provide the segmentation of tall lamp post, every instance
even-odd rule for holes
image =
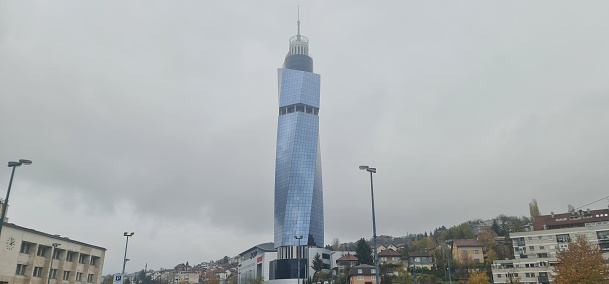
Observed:
[[[129,232],[124,232],[124,236],[126,237],[126,243],[124,257],[122,272],[122,275],[124,275],[125,271],[126,262],[128,261],[127,256],[128,239],[134,235],[134,232],[128,233]]]
[[[301,271],[300,264],[300,257],[301,243],[300,243],[303,237],[302,235],[298,236],[294,236],[294,238],[298,240],[297,258],[298,259],[297,264],[298,268],[297,269],[297,276],[298,284],[300,284],[300,269]]]
[[[10,179],[6,196],[4,203],[2,207],[2,211],[0,219],[0,235],[2,230],[8,205],[11,188],[14,175],[15,171],[15,168],[20,166],[23,165],[28,165],[32,164],[32,160],[21,159],[17,162],[11,161],[8,162],[8,167],[12,167],[12,171]]]
[[[52,269],[53,260],[55,257],[55,251],[57,247],[58,246],[61,244],[57,243],[53,243],[52,246],[53,248],[51,252],[51,260],[49,268],[49,272],[47,282],[47,284],[51,283],[50,282],[50,281],[52,274],[51,275]]]
[[[372,213],[373,229],[374,251],[374,255],[376,284],[379,284],[380,281],[379,272],[378,254],[377,249],[378,245],[377,244],[376,225],[375,220],[375,206],[373,188],[373,173],[376,173],[376,168],[374,168],[367,166],[363,165],[358,167],[360,170],[364,170],[370,173],[371,196],[372,206]]]
[[[452,240],[446,240],[446,244],[449,245],[450,243],[450,249],[448,259],[448,263],[447,267],[449,280],[449,284],[452,284],[451,271],[451,258],[453,257],[452,252]]]

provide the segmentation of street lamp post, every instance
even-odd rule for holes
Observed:
[[[124,275],[125,271],[126,262],[128,261],[127,256],[128,239],[134,235],[134,232],[128,233],[129,232],[124,232],[124,236],[126,237],[126,244],[125,248],[124,259],[122,271],[122,275]]]
[[[52,277],[51,271],[52,273],[52,268],[53,260],[55,255],[55,251],[57,247],[57,246],[61,245],[58,243],[53,243],[52,246],[53,248],[51,252],[51,260],[49,268],[49,272],[48,276],[47,283],[48,284],[50,283],[51,275]]]
[[[303,237],[302,235],[298,236],[294,236],[294,238],[298,240],[297,257],[298,261],[297,262],[298,269],[297,267],[297,280],[298,284],[300,284],[300,257],[301,243],[300,243]]]
[[[8,167],[12,167],[12,171],[5,200],[4,199],[4,203],[2,207],[2,211],[0,219],[0,235],[2,230],[4,222],[10,194],[13,179],[15,171],[15,168],[18,167],[22,165],[28,165],[32,164],[32,160],[21,159],[17,162],[11,161],[8,162]]]
[[[452,240],[447,240],[446,242],[447,246],[450,242],[450,249],[448,259],[448,263],[447,267],[449,280],[449,284],[452,284],[451,271],[451,267],[450,269],[451,264],[452,252]]]
[[[367,166],[363,165],[358,167],[360,170],[364,170],[370,173],[371,196],[372,206],[372,213],[373,229],[374,251],[374,255],[376,284],[379,284],[380,281],[379,272],[378,254],[377,249],[378,245],[377,244],[376,225],[375,220],[375,206],[373,188],[373,173],[376,173],[376,168],[374,168]]]

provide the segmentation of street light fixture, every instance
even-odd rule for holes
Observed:
[[[6,196],[4,203],[2,207],[2,211],[0,219],[0,236],[2,230],[8,205],[11,188],[14,175],[15,171],[15,168],[20,166],[23,165],[31,165],[33,161],[24,159],[20,159],[18,162],[10,161],[8,163],[8,167],[12,167],[12,171],[10,179]]]
[[[380,280],[379,271],[378,254],[377,249],[378,245],[377,244],[376,225],[375,220],[375,206],[373,188],[373,173],[376,173],[376,168],[371,167],[364,165],[360,166],[359,167],[360,170],[364,170],[370,173],[371,196],[372,208],[373,233],[374,247],[374,255],[376,284],[379,284]]]
[[[128,239],[134,235],[134,232],[128,233],[129,232],[124,232],[124,236],[126,237],[126,243],[124,257],[123,267],[122,271],[122,275],[124,275],[125,271],[126,262],[130,260],[128,258],[127,260],[127,255]]]
[[[300,269],[301,271],[300,262],[300,257],[301,243],[300,243],[303,237],[302,235],[298,236],[294,236],[294,238],[298,240],[297,258],[298,259],[297,264],[298,268],[297,269],[297,278],[298,284],[300,284]]]
[[[51,260],[49,268],[49,272],[48,276],[47,283],[48,284],[50,283],[52,268],[53,260],[55,255],[55,251],[57,247],[58,246],[62,245],[58,243],[53,243],[52,246],[53,247],[51,253]]]

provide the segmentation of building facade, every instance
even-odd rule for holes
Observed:
[[[525,283],[546,284],[551,283],[551,277],[554,273],[554,267],[557,263],[556,253],[562,250],[568,249],[569,241],[574,239],[580,235],[584,235],[591,244],[599,246],[603,253],[605,260],[609,259],[609,224],[605,221],[597,223],[588,223],[583,227],[575,227],[558,229],[511,233],[510,236],[514,250],[515,259],[499,260],[494,261],[492,267],[493,283],[511,283],[515,280]]]
[[[472,239],[457,239],[453,241],[452,250],[453,259],[459,262],[461,265],[476,266],[484,263],[484,253],[483,249],[484,247],[478,240]]]
[[[96,284],[101,283],[103,267],[106,249],[101,247],[88,244],[57,235],[53,235],[8,223],[4,223],[0,240],[0,284],[65,284],[69,283]]]
[[[376,283],[376,270],[374,266],[370,265],[362,264],[364,265],[360,265],[352,267],[349,272],[349,284],[372,284]]]
[[[275,179],[274,236],[274,245],[277,250],[277,259],[271,263],[271,268],[276,274],[270,279],[294,279],[307,273],[307,256],[315,248],[323,248],[324,242],[323,192],[322,181],[321,157],[319,137],[320,75],[313,73],[313,60],[309,54],[308,38],[300,34],[300,21],[298,21],[298,33],[289,40],[289,51],[285,58],[283,67],[278,69],[278,87],[279,97]]]

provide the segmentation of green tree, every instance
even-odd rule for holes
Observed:
[[[319,253],[317,253],[314,257],[312,261],[312,265],[311,267],[315,272],[316,273],[321,272],[323,268],[323,261]]]
[[[358,258],[358,264],[363,264],[374,265],[372,253],[372,251],[370,247],[363,237],[361,239],[357,241],[355,250],[356,252],[355,256]]]
[[[575,240],[570,242],[568,249],[557,253],[558,264],[554,267],[555,273],[552,278],[555,284],[567,284],[574,283],[583,284],[604,283],[609,277],[608,271],[609,267],[605,262],[602,255],[602,251],[595,245],[591,245],[584,235],[580,235]]]

